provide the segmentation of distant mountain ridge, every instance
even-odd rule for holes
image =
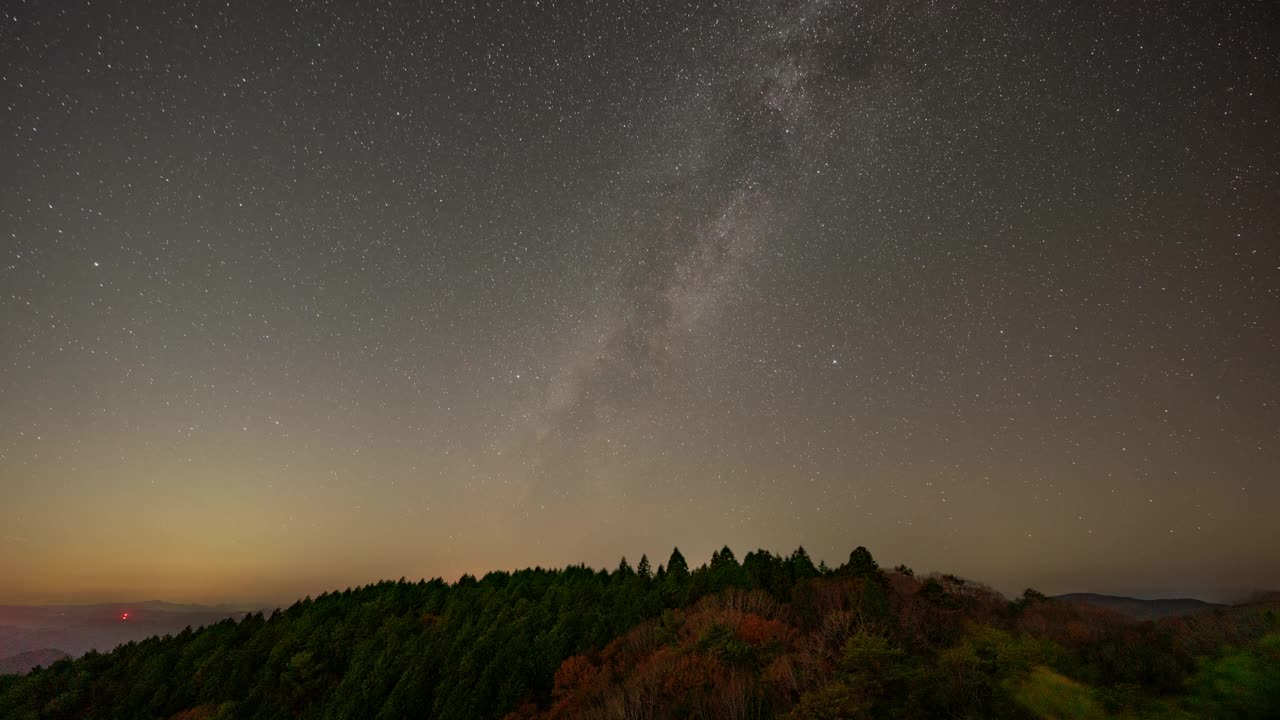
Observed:
[[[196,628],[230,618],[238,620],[246,614],[246,609],[228,605],[203,606],[178,604],[152,600],[133,603],[98,603],[86,605],[0,605],[0,656],[9,657],[26,652],[57,648],[75,658],[91,650],[105,652],[123,643],[180,632],[188,626]]]
[[[1226,609],[1229,605],[1208,602],[1192,598],[1147,599],[1091,593],[1069,593],[1052,597],[1056,600],[1076,604],[1104,608],[1135,619],[1151,620],[1169,617],[1193,616],[1209,613],[1217,609]]]
[[[35,667],[47,667],[57,661],[70,657],[67,653],[57,649],[48,648],[23,652],[12,656],[0,658],[0,675],[11,674],[25,674]]]

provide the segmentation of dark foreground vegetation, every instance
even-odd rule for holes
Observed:
[[[0,677],[0,718],[168,718],[173,720],[299,718],[558,718],[727,718],[1280,718],[1280,629],[1276,603],[1232,608],[1194,617],[1140,622],[1103,610],[1053,601],[1031,590],[1012,602],[984,587],[952,576],[916,578],[907,567],[884,572],[862,547],[837,569],[815,566],[801,548],[785,559],[761,550],[739,560],[726,548],[692,571],[678,551],[654,572],[645,558],[633,569],[625,560],[612,572],[576,567],[491,573],[478,580],[384,583],[307,599],[265,618],[261,613],[58,663],[24,677]]]

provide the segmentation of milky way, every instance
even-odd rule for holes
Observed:
[[[1007,590],[1198,594],[1221,599],[1280,581],[1269,539],[1280,498],[1280,250],[1280,135],[1272,100],[1280,94],[1274,10],[1266,3],[747,2],[727,3],[316,3],[303,6],[99,2],[16,5],[1,18],[0,232],[0,601],[89,599],[280,600],[387,577],[451,576],[495,568],[664,557],[675,544],[694,560],[727,543],[737,551],[800,546],[834,563],[864,544],[883,562],[971,575]]]

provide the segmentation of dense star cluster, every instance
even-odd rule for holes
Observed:
[[[1225,597],[1280,579],[1270,538],[1280,497],[1280,140],[1275,10],[1266,2],[1180,3],[855,2],[847,0],[713,2],[217,3],[26,1],[0,15],[0,601],[130,598],[281,600],[366,581],[583,561],[602,566],[677,543],[699,557],[726,542],[738,549],[806,547],[819,559],[865,544],[887,562],[967,573],[1007,590],[1159,592]]]

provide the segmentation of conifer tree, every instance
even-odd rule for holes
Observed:
[[[688,578],[689,574],[688,563],[677,547],[673,550],[666,566],[667,576],[677,582],[683,582]]]
[[[846,573],[855,577],[871,577],[879,575],[879,567],[868,550],[862,546],[858,546],[850,555],[849,560],[844,569]]]

